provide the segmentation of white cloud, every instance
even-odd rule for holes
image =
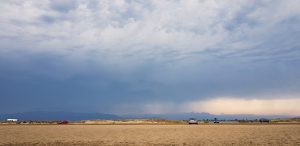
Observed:
[[[245,114],[268,115],[281,115],[300,116],[300,108],[299,106],[300,100],[299,96],[293,95],[287,95],[285,96],[281,96],[271,97],[267,96],[247,97],[248,98],[240,97],[216,97],[205,99],[194,100],[192,101],[187,99],[187,100],[183,102],[161,101],[157,102],[153,102],[149,101],[145,103],[134,103],[134,107],[132,104],[121,104],[114,107],[112,111],[119,114],[163,114],[186,113],[192,113],[190,112],[202,113],[202,112],[214,114]]]
[[[161,0],[157,1],[127,1],[123,0],[117,1],[106,0],[94,1],[80,0],[76,1],[64,0],[31,0],[25,1],[13,0],[0,2],[0,55],[4,57],[22,53],[34,55],[46,54],[57,55],[64,57],[63,63],[69,64],[84,65],[90,62],[104,66],[117,66],[129,72],[133,72],[150,61],[161,65],[170,61],[174,64],[173,68],[184,66],[199,66],[203,60],[212,60],[226,57],[233,58],[235,63],[253,59],[270,60],[289,60],[299,58],[298,51],[299,44],[297,33],[300,27],[291,27],[287,24],[280,23],[300,16],[300,10],[297,0],[282,1],[278,0],[272,1],[240,0],[228,1],[194,0],[186,1],[182,0],[174,1]],[[211,51],[210,56],[202,52]],[[300,21],[296,21],[293,25],[297,26]],[[230,62],[230,60],[222,60],[222,62]]]
[[[149,56],[148,52],[162,54],[160,53],[167,51],[163,48],[170,48],[180,53],[191,53],[195,51],[200,51],[212,48],[218,48],[220,52],[228,52],[241,49],[246,49],[258,44],[251,41],[263,33],[277,29],[270,26],[275,24],[289,17],[295,16],[299,16],[299,9],[294,0],[284,1],[269,1],[259,2],[251,0],[245,1],[213,1],[207,0],[175,1],[152,1],[147,3],[140,1],[116,1],[102,0],[98,2],[94,1],[57,1],[55,0],[45,1],[30,0],[32,1],[13,1],[1,2],[0,17],[1,21],[0,25],[1,27],[0,36],[5,39],[1,39],[1,52],[4,48],[14,49],[12,48],[23,49],[25,45],[26,51],[41,52],[52,52],[60,54],[79,52],[85,52],[91,50],[106,50],[114,55],[119,55],[137,53],[145,57]],[[225,27],[229,25],[235,25],[233,30],[229,30]],[[251,26],[250,22],[255,22],[260,24],[256,26]],[[245,14],[243,14],[246,8],[251,9]],[[274,8],[279,12],[273,15]],[[234,19],[243,19],[243,22],[235,22],[240,20]],[[247,40],[242,40],[242,38],[247,38]]]
[[[248,99],[244,99],[240,97],[221,97],[219,98],[215,98],[207,100],[187,102],[183,105],[185,111],[190,112],[206,112],[216,114],[247,114],[270,115],[292,115],[296,116],[300,115],[300,106],[299,108],[300,98],[298,97],[288,97],[271,99],[259,97],[260,98],[255,98],[255,97]]]

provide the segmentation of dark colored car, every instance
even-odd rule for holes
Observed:
[[[258,122],[265,123],[269,123],[271,121],[268,119],[262,118],[258,120],[260,121]]]
[[[217,118],[214,118],[214,123],[220,123]]]
[[[65,120],[63,121],[58,122],[58,124],[68,124],[69,122]]]

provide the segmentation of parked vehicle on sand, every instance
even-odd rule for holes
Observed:
[[[264,118],[259,119],[259,122],[262,123],[270,123],[271,121],[271,120]]]
[[[63,121],[59,121],[58,124],[68,124],[69,122],[65,120]]]
[[[188,124],[198,124],[198,121],[194,118],[190,118],[188,122]]]
[[[220,123],[217,118],[214,118],[214,123]]]

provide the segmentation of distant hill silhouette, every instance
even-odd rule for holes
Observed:
[[[121,119],[121,117],[112,114],[94,113],[83,113],[65,112],[48,112],[40,111],[37,111],[33,112],[16,113],[12,114],[1,114],[0,116],[0,120],[4,120],[10,118],[15,118],[21,120],[37,120],[41,121],[46,120],[66,120],[73,121],[86,120],[105,119],[110,119],[112,120],[117,119]]]
[[[290,118],[293,116],[279,115],[261,115],[243,114],[219,114],[219,115],[207,113],[181,113],[177,114],[150,114],[132,115],[128,115],[125,117],[130,118],[158,118],[165,119],[178,120],[182,120],[191,118],[195,118],[199,120],[203,119],[212,119],[217,118],[221,120],[227,120],[242,119],[246,119],[250,120],[264,118],[272,119],[281,118]]]
[[[240,114],[222,114],[218,115],[207,113],[190,113],[168,114],[147,114],[125,115],[121,115],[123,116],[111,114],[97,113],[86,113],[64,112],[51,112],[37,111],[35,112],[26,112],[22,113],[6,114],[0,114],[0,120],[4,120],[14,118],[21,120],[36,120],[40,121],[47,120],[67,120],[71,121],[90,120],[105,120],[128,119],[132,119],[155,118],[165,119],[178,120],[186,120],[190,118],[195,118],[199,120],[204,119],[212,119],[217,118],[220,120],[248,119],[249,120],[264,118],[272,119],[281,118],[292,118],[291,116],[281,115],[262,115]]]

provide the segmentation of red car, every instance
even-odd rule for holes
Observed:
[[[58,124],[68,124],[69,122],[65,120],[63,121],[58,122]]]

